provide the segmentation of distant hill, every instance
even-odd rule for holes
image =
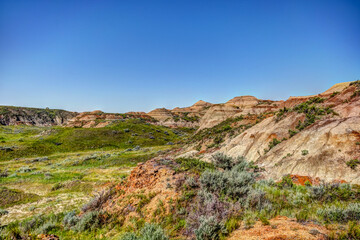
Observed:
[[[20,125],[41,126],[45,126],[62,125],[67,123],[69,119],[74,117],[79,113],[66,111],[65,110],[53,109],[47,109],[22,107],[8,106],[0,106],[0,125]]]

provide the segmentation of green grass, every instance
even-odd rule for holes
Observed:
[[[88,129],[84,128],[40,127],[28,126],[0,126],[0,147],[13,149],[13,151],[0,150],[0,173],[7,172],[0,180],[1,196],[6,195],[7,197],[0,200],[0,206],[6,209],[9,213],[0,217],[0,223],[8,223],[40,214],[58,213],[67,210],[76,209],[87,202],[93,193],[100,190],[106,185],[122,181],[138,163],[146,161],[155,156],[177,147],[177,143],[182,141],[194,130],[184,129],[173,130],[169,128],[153,125],[140,120],[131,119],[123,121],[118,121],[108,127]],[[168,141],[176,145],[167,145]]]
[[[2,140],[0,146],[5,147],[11,147],[14,151],[8,151],[0,150],[0,161],[16,158],[42,156],[58,153],[98,150],[104,150],[132,148],[136,146],[159,146],[167,144],[169,142],[177,142],[181,140],[180,134],[175,134],[171,129],[159,126],[152,125],[140,120],[132,119],[124,121],[120,121],[104,128],[71,128],[53,127],[49,128],[27,127],[0,127],[0,137]]]
[[[29,193],[23,193],[25,192],[19,190],[9,189],[5,187],[0,187],[0,197],[1,195],[0,202],[0,208],[4,208],[19,204],[31,202],[32,202],[37,200],[41,198],[38,195]]]

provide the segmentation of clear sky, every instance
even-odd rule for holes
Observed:
[[[146,111],[159,107],[189,106],[200,99],[215,103],[224,102],[236,96],[251,95],[266,99],[285,99],[291,96],[316,94],[327,89],[335,83],[360,79],[360,0],[335,0],[262,0],[235,1],[227,0],[211,1],[183,0],[145,1],[137,0],[99,0],[95,1],[67,0],[0,0],[0,105],[59,108],[75,111],[82,111],[99,109],[108,112]]]

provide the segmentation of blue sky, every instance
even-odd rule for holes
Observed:
[[[0,105],[60,108],[75,111],[82,111],[99,109],[108,112],[146,111],[159,107],[189,106],[200,99],[215,103],[224,102],[236,96],[251,95],[266,99],[285,99],[291,96],[316,94],[327,89],[335,83],[360,79],[360,1],[332,0],[322,1],[318,0],[210,1],[185,0],[147,1],[134,0],[124,1],[36,0],[0,1]]]

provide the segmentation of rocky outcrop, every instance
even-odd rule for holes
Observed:
[[[184,127],[195,128],[199,126],[199,119],[203,117],[206,112],[212,104],[201,100],[189,107],[179,108],[178,107],[170,110],[163,108],[159,108],[152,111],[147,114],[152,117],[157,120],[158,120],[157,124],[169,127],[175,128],[180,127]]]
[[[72,118],[78,114],[75,112],[71,112],[63,110],[53,109],[28,108],[24,107],[0,106],[0,125],[18,125],[41,126],[47,126],[62,125],[66,124]]]
[[[191,113],[195,113],[201,115],[203,115],[209,107],[211,107],[213,104],[206,102],[202,100],[201,100],[197,102],[196,103],[189,107],[180,108],[178,107],[171,110],[171,112],[177,114],[186,112]]]
[[[112,123],[116,121],[127,119],[142,119],[148,122],[154,122],[155,120],[150,116],[144,113],[140,112],[131,112],[123,114],[115,113],[105,113],[99,110],[95,110],[97,111],[87,112],[83,112],[77,115],[73,118],[69,120],[65,126],[70,127],[74,127],[93,128],[91,127],[99,128],[107,126]]]
[[[254,114],[259,114],[272,111],[278,109],[281,102],[274,101],[268,100],[260,100],[255,97],[251,96],[239,96],[241,97],[236,97],[223,104],[218,104],[211,106],[200,120],[199,126],[200,124],[199,130],[206,128],[210,128],[222,122],[229,118],[236,117],[241,115]]]
[[[158,108],[149,112],[148,115],[159,121],[165,122],[166,121],[169,119],[171,119],[173,116],[170,110],[169,110],[165,108]]]

